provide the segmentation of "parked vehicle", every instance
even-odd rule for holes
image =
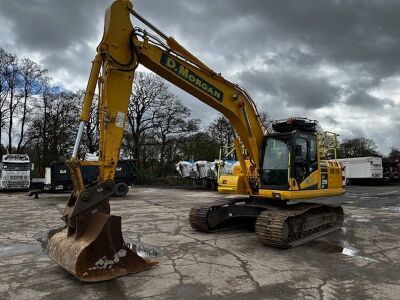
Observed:
[[[400,181],[400,163],[398,160],[392,161],[386,158],[386,159],[383,160],[383,166],[384,178],[386,182],[393,183],[399,183]]]
[[[350,184],[359,182],[360,183],[364,182],[377,183],[382,183],[384,178],[383,173],[383,166],[381,157],[359,157],[357,158],[351,158],[337,159],[337,161],[341,162],[345,168],[345,172],[346,182]]]
[[[226,160],[214,160],[214,162],[210,162],[201,160],[195,162],[191,161],[181,161],[176,164],[176,169],[179,174],[181,178],[193,179],[195,184],[200,184],[204,187],[210,188],[216,190],[218,186],[218,177],[224,175],[233,174],[234,167],[239,165],[238,161]]]
[[[31,190],[44,190],[45,182],[45,178],[31,178],[31,182],[30,187]]]
[[[176,167],[177,172],[179,173],[180,177],[185,178],[196,178],[196,174],[193,168],[194,166],[194,162],[192,161],[180,161],[175,165]]]
[[[64,162],[54,162],[46,169],[45,176],[45,189],[52,192],[63,191],[68,191],[73,189],[72,182],[68,168]],[[116,168],[115,181],[115,187],[114,196],[125,196],[129,190],[129,186],[133,185],[137,176],[137,171],[134,160],[128,160],[120,160]],[[88,184],[92,182],[96,181],[99,172],[97,166],[82,166],[81,168],[84,184]]]
[[[0,164],[0,190],[28,190],[30,187],[30,160],[28,155],[24,154],[6,154],[2,156],[2,160]]]

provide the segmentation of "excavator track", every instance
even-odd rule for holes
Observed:
[[[301,204],[294,206],[289,206],[284,209],[272,211],[268,210],[263,211],[257,218],[255,230],[257,238],[262,244],[280,248],[291,248],[300,245],[341,228],[344,216],[342,207],[338,206],[321,205],[317,204]]]
[[[260,205],[252,203],[239,203],[219,202],[193,207],[190,212],[189,219],[191,227],[199,231],[209,233],[221,228],[229,226],[240,225],[244,217],[255,220],[255,228],[257,239],[262,243],[266,245],[281,248],[291,248],[302,244],[329,233],[341,228],[344,217],[342,207],[312,203],[302,203],[289,205],[280,207],[266,204]]]
[[[221,202],[215,202],[204,205],[199,205],[192,208],[189,215],[189,221],[192,228],[202,232],[210,233],[216,229],[213,226],[209,224],[210,214],[213,211],[223,207],[229,204],[230,203],[223,201],[219,201]]]
[[[189,217],[189,221],[192,228],[202,232],[211,232],[211,231],[207,223],[207,217],[208,213],[211,208],[210,206],[201,206],[197,207],[193,207],[190,212]]]

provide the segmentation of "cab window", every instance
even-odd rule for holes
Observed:
[[[297,138],[296,141],[296,161],[303,162],[307,162],[307,140],[303,138]]]
[[[294,169],[295,177],[296,179],[299,184],[308,176],[309,172],[308,167],[309,167],[308,160],[308,151],[307,140],[304,138],[299,138],[301,137],[297,138],[296,137],[295,148],[295,156]]]
[[[307,177],[312,173],[318,169],[318,165],[317,146],[315,139],[311,138],[298,137],[295,141],[295,149],[294,170],[294,174],[296,179],[299,184]]]
[[[266,185],[288,185],[288,174],[289,152],[289,148],[286,140],[276,138],[272,137],[268,137],[266,141],[262,166],[262,183]]]
[[[311,139],[310,142],[310,161],[309,168],[310,174],[318,169],[318,164],[317,149],[317,145],[315,140]]]

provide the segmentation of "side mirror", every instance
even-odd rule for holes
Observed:
[[[295,150],[295,156],[297,157],[302,155],[302,149],[301,145],[296,145]]]
[[[31,163],[30,169],[32,170],[30,171],[34,171],[34,163]]]

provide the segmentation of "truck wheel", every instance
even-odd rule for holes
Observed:
[[[124,182],[119,182],[115,184],[114,195],[117,196],[121,197],[125,196],[128,193],[129,189],[128,185]]]

